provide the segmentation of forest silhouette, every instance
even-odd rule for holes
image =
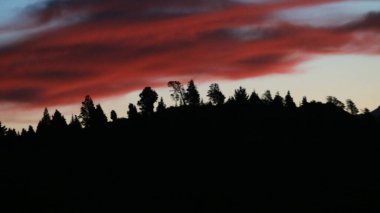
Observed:
[[[112,109],[109,120],[101,107],[87,95],[82,103],[80,114],[71,118],[69,123],[57,109],[51,116],[46,108],[35,131],[31,126],[19,133],[0,124],[0,143],[1,169],[0,173],[1,209],[5,212],[112,212],[116,211],[157,212],[276,212],[290,210],[297,212],[376,212],[380,210],[379,136],[380,120],[366,109],[360,112],[351,99],[344,103],[333,96],[328,96],[325,102],[309,101],[305,96],[300,104],[295,103],[289,91],[283,98],[278,92],[274,96],[269,90],[260,96],[254,90],[251,94],[242,87],[236,89],[234,95],[227,99],[217,84],[211,84],[207,93],[208,101],[203,101],[193,80],[185,86],[178,81],[169,81],[168,86],[176,106],[168,107],[153,88],[147,87],[143,89],[136,104],[126,104],[126,117],[120,117]]]

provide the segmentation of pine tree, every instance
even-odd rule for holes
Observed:
[[[155,110],[159,113],[160,113],[166,110],[166,106],[164,102],[162,97],[161,96],[159,103],[158,101],[157,110]]]
[[[112,109],[110,116],[111,116],[111,120],[114,122],[116,122],[118,118],[117,114],[114,109],[113,111]]]
[[[107,123],[108,121],[107,117],[104,112],[100,104],[99,104],[97,105],[96,105],[94,117],[94,126],[97,127],[104,127]]]
[[[7,128],[5,126],[4,127],[0,121],[0,138],[1,138],[5,137],[7,130]]]
[[[308,103],[307,97],[305,95],[302,99],[301,106],[303,107],[307,105]]]
[[[333,105],[338,108],[343,109],[345,108],[345,105],[339,100],[335,97],[331,96],[329,96],[325,99],[327,99],[327,103]]]
[[[70,130],[75,131],[80,131],[82,129],[82,125],[77,116],[72,116],[69,126]]]
[[[134,104],[130,103],[128,107],[128,111],[127,114],[129,119],[135,119],[139,117],[139,114],[135,105]]]
[[[249,101],[252,105],[256,106],[260,106],[262,105],[262,101],[259,96],[255,91],[253,91],[249,99]]]
[[[6,133],[6,137],[9,139],[13,139],[12,140],[17,138],[19,136],[16,130],[14,129],[8,129]]]
[[[47,108],[45,108],[42,119],[40,120],[37,126],[37,133],[40,134],[48,134],[51,129],[51,118]]]
[[[221,91],[218,84],[214,83],[215,84],[211,84],[207,93],[207,97],[208,96],[211,103],[215,105],[220,105],[224,104],[225,98],[225,97]]]
[[[268,89],[262,96],[262,100],[264,104],[269,105],[271,105],[273,101],[273,99],[270,91]]]
[[[32,137],[36,134],[35,131],[31,125],[30,124],[28,128],[27,135],[30,137]]]
[[[369,109],[368,108],[364,108],[362,111],[362,114],[367,115],[369,115],[371,113]]]
[[[21,135],[21,137],[27,137],[27,132],[25,128],[22,128]]]
[[[349,113],[351,113],[352,115],[356,115],[360,112],[359,111],[354,102],[350,99],[349,99],[347,100],[346,101],[346,107]]]
[[[81,124],[86,128],[91,128],[94,123],[95,106],[93,102],[93,101],[89,95],[87,95],[82,103],[81,112],[79,116],[79,117],[81,120]]]
[[[288,91],[286,96],[285,97],[285,107],[288,109],[296,109],[297,107],[294,101],[292,95],[291,97],[290,91]]]
[[[62,130],[66,128],[67,127],[67,123],[65,119],[61,113],[57,110],[56,110],[52,117],[51,125],[54,130]]]
[[[281,108],[284,107],[284,98],[278,93],[280,92],[277,92],[273,100],[272,105],[277,108]]]
[[[247,94],[246,89],[242,87],[240,87],[236,90],[235,91],[234,95],[233,99],[234,97],[234,102],[238,104],[244,104],[248,102],[248,98],[249,98]]]
[[[188,105],[193,106],[199,106],[200,104],[200,95],[198,91],[196,86],[195,85],[193,80],[190,80],[188,84],[188,86],[185,95],[185,100]]]

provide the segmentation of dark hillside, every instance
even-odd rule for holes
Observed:
[[[239,211],[276,212],[287,209],[311,212],[370,210],[379,210],[379,175],[376,169],[379,161],[378,125],[365,116],[353,116],[329,104],[312,103],[296,109],[260,107],[249,104],[228,104],[221,106],[177,107],[149,116],[132,119],[121,119],[98,128],[74,132],[69,129],[61,130],[53,134],[39,135],[1,143],[2,168],[1,185],[4,203],[2,207],[9,211],[37,210],[41,212],[57,212],[116,211],[159,212],[235,212]]]

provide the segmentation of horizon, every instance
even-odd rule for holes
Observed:
[[[79,2],[72,0],[60,1],[30,0],[0,2],[0,120],[3,125],[20,130],[31,124],[35,127],[45,107],[51,112],[58,108],[67,119],[73,114],[79,114],[80,104],[86,94],[92,95],[95,103],[100,103],[108,116],[112,109],[125,118],[128,104],[137,102],[138,95],[145,86],[152,86],[168,105],[172,105],[166,83],[171,80],[178,80],[185,84],[193,78],[204,100],[209,83],[219,83],[222,91],[228,97],[241,85],[250,93],[255,89],[260,95],[267,89],[273,94],[278,91],[283,97],[289,89],[298,104],[304,95],[313,100],[325,102],[327,96],[332,95],[343,101],[351,98],[360,109],[367,108],[374,111],[380,104],[379,68],[380,64],[380,2],[349,0],[275,0],[266,2],[261,0],[187,0],[183,1],[165,0],[158,4],[153,1],[138,2],[117,0],[106,2],[98,0]]]

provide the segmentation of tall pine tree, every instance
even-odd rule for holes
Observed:
[[[249,98],[245,88],[241,87],[240,86],[237,90],[236,88],[233,98],[234,102],[238,104],[244,104],[248,102],[248,98]]]
[[[208,89],[207,96],[208,96],[211,103],[215,105],[220,105],[224,104],[225,100],[225,97],[221,91],[218,84],[216,83],[214,83],[209,86],[209,91]]]
[[[288,91],[286,96],[285,97],[285,106],[287,109],[291,109],[292,110],[296,108],[297,107],[294,101],[292,95],[291,97],[290,91]]]
[[[48,134],[50,132],[51,128],[51,118],[47,108],[44,109],[44,110],[42,119],[39,122],[37,126],[37,134]]]
[[[89,95],[87,95],[82,103],[81,112],[79,116],[79,117],[81,120],[81,124],[86,128],[91,128],[94,124],[95,106],[93,102],[93,101]]]
[[[196,86],[195,85],[193,80],[190,80],[188,84],[187,89],[185,95],[185,100],[188,105],[193,106],[199,106],[200,104],[200,95],[198,91]]]

